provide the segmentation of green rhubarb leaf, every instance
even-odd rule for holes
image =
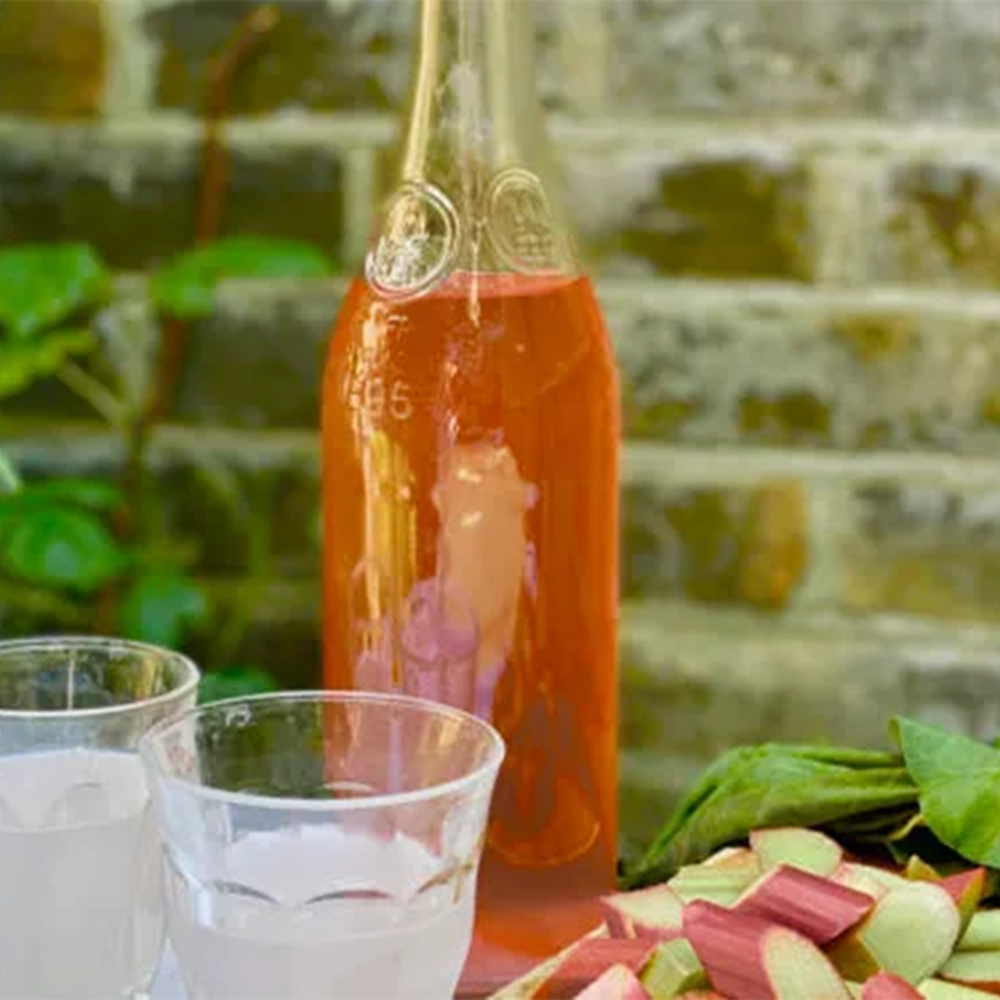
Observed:
[[[744,839],[754,829],[783,826],[825,826],[847,818],[875,815],[890,817],[893,825],[900,824],[900,810],[914,807],[917,791],[898,755],[882,752],[767,744],[732,749],[714,761],[676,810],[635,870],[626,876],[626,885],[637,886],[666,879],[683,865],[698,862],[720,846]]]
[[[908,769],[919,790],[919,801],[925,823],[939,840],[971,862],[995,868],[1000,867],[1000,750],[969,737],[910,719],[900,717],[893,720],[891,730],[901,749]]]

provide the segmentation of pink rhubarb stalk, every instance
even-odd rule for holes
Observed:
[[[658,942],[647,940],[602,938],[585,938],[575,945],[540,986],[533,995],[538,1000],[570,1000],[614,966],[620,965],[637,974],[655,950]]]
[[[736,913],[757,917],[792,928],[819,945],[828,943],[859,923],[874,907],[876,900],[867,894],[802,870],[783,865],[764,875],[748,888],[732,909]]]
[[[865,980],[859,995],[859,1000],[924,1000],[923,995],[912,985],[900,977],[888,972],[881,972]]]
[[[608,969],[576,996],[575,1000],[650,1000],[649,993],[631,970],[623,965],[615,965]]]
[[[685,906],[684,933],[705,969],[712,986],[727,997],[760,1000],[823,1000],[850,1000],[850,993],[827,958],[812,941],[791,929],[754,916],[736,913],[706,901],[696,901]]]

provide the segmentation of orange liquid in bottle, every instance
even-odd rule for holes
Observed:
[[[328,687],[392,688],[453,703],[492,720],[507,741],[508,754],[497,785],[478,892],[476,939],[463,982],[465,992],[487,991],[591,929],[598,921],[596,897],[614,885],[616,859],[618,382],[609,340],[588,279],[457,272],[427,296],[396,304],[378,298],[362,280],[353,283],[333,335],[324,381],[325,681]]]

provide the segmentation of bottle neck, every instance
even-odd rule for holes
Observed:
[[[552,179],[543,121],[535,90],[534,21],[533,0],[421,0],[418,55],[408,126],[404,134],[396,182],[382,214],[378,236],[365,264],[370,283],[385,296],[407,297],[428,292],[456,270],[569,276],[578,273],[572,244]]]
[[[426,181],[455,179],[468,182],[480,171],[495,172],[514,165],[534,170],[545,157],[545,143],[535,86],[534,13],[532,0],[422,0],[419,23],[417,67],[402,161],[403,181]]]

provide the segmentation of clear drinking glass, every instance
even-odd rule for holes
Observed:
[[[505,749],[500,736],[486,723],[458,709],[406,696],[332,692],[265,695],[209,704],[152,729],[141,743],[163,847],[168,928],[190,1000],[281,1000],[324,997],[328,1000],[445,1000],[452,996],[471,940],[476,880],[492,790]]]
[[[194,705],[199,676],[195,665],[182,656],[153,646],[103,638],[59,637],[0,642],[0,1000],[114,1000],[143,994],[153,977],[163,945],[163,918],[155,832],[142,767],[133,750],[148,726]]]

